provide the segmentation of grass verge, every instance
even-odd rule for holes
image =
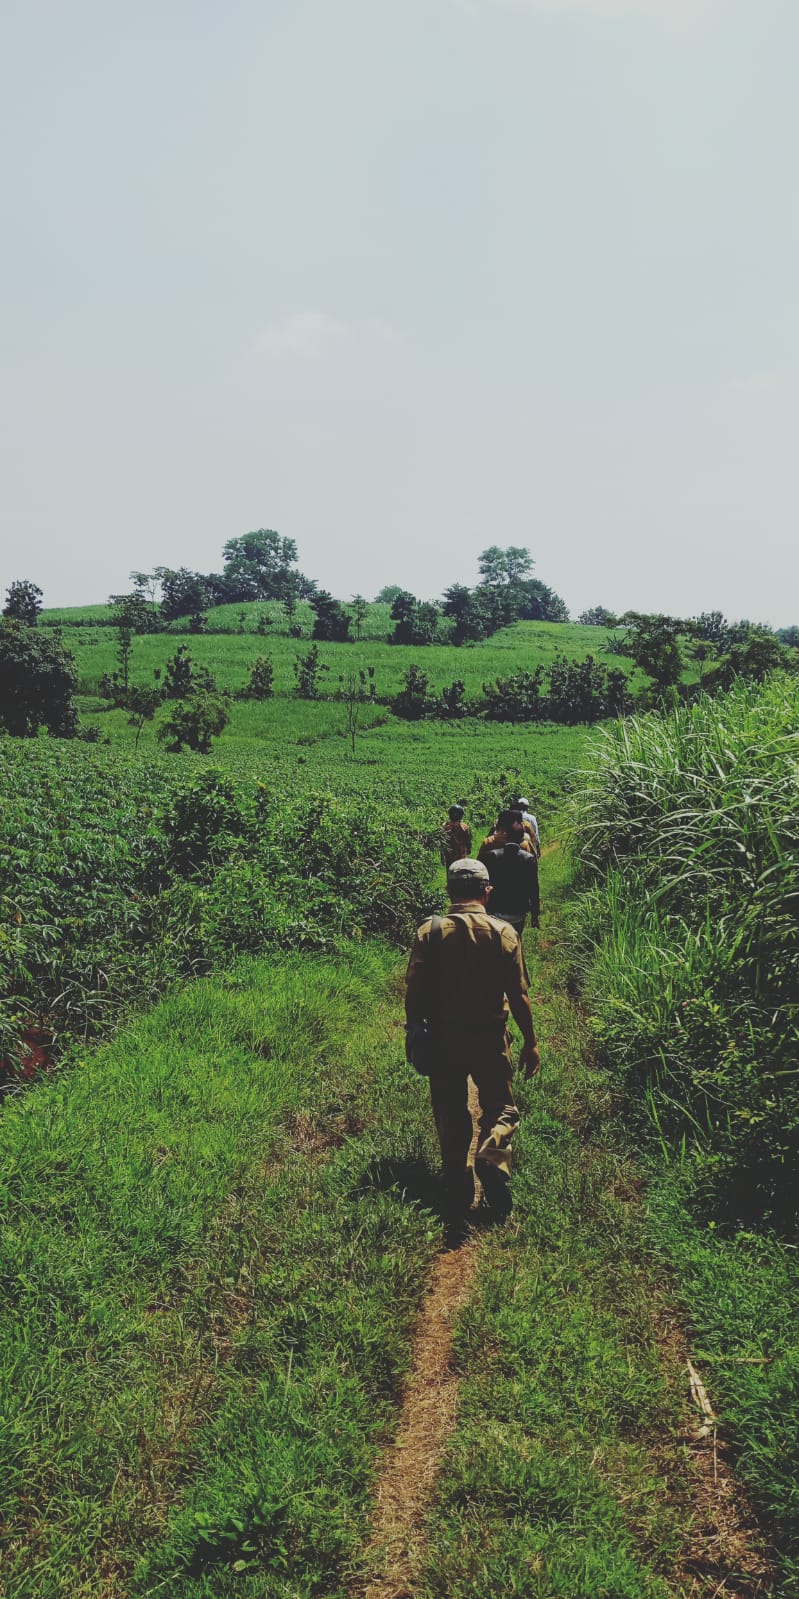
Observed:
[[[385,990],[396,955],[360,946],[351,958],[242,963],[229,976],[187,986],[76,1067],[7,1106],[0,1127],[2,1152],[0,1272],[0,1519],[4,1545],[0,1581],[6,1599],[155,1594],[293,1596],[336,1591],[361,1539],[373,1456],[392,1415],[392,1396],[406,1362],[418,1295],[441,1232],[429,1210],[403,1203],[395,1186],[423,1168],[427,1127],[423,1093],[406,1078],[395,998]]]

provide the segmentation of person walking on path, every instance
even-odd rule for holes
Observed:
[[[493,891],[491,902],[492,915],[508,922],[521,937],[529,911],[533,927],[539,926],[540,907],[538,857],[534,852],[522,849],[516,841],[509,841],[504,846],[488,851],[485,858]]]
[[[518,808],[521,812],[525,831],[533,843],[536,854],[540,857],[541,852],[540,833],[536,816],[529,809],[530,802],[527,798],[519,797],[514,802],[514,808]]]
[[[426,1023],[432,1031],[432,1059],[429,1072],[432,1107],[441,1151],[445,1197],[451,1218],[464,1218],[475,1197],[474,1175],[480,1179],[486,1204],[500,1218],[509,1214],[512,1140],[520,1119],[511,1084],[514,1070],[507,1024],[510,1011],[523,1036],[520,1063],[528,1079],[538,1074],[540,1063],[520,941],[511,925],[488,914],[487,906],[491,891],[488,869],[483,863],[468,857],[454,862],[448,871],[449,914],[442,919],[428,918],[418,929],[409,961],[406,982],[406,1019],[411,1059],[414,1030]],[[474,1171],[467,1165],[473,1130],[468,1103],[468,1081],[471,1076],[479,1101],[478,1140]]]
[[[463,820],[464,806],[458,803],[449,807],[448,820],[442,827],[441,855],[442,863],[448,868],[455,860],[468,857],[471,849],[472,835],[470,825]]]
[[[524,852],[533,853],[534,846],[525,830],[520,809],[509,808],[500,812],[494,830],[482,841],[477,858],[485,864],[490,852],[503,847],[507,842],[515,842]]]

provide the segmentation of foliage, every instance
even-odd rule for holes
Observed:
[[[589,608],[581,613],[577,619],[579,624],[606,627],[615,627],[619,621],[615,612],[609,610],[602,605]]]
[[[135,731],[136,735],[134,749],[138,748],[140,736],[145,722],[152,721],[156,712],[164,701],[164,690],[157,680],[153,685],[136,685],[128,690],[125,701],[125,707],[128,712],[128,723]],[[156,678],[160,677],[160,673],[156,673]]]
[[[419,720],[425,715],[429,707],[428,697],[429,683],[429,675],[422,669],[415,665],[410,665],[404,674],[401,690],[391,701],[391,708],[396,715],[408,720]]]
[[[363,624],[368,614],[369,608],[368,602],[362,594],[354,594],[351,601],[352,621],[355,628],[356,639],[360,641]]]
[[[314,700],[319,697],[320,689],[319,682],[320,674],[329,670],[328,665],[321,662],[317,643],[313,643],[311,647],[306,654],[297,656],[295,663],[296,691],[297,696],[302,699]]]
[[[192,632],[201,632],[206,609],[212,603],[214,598],[210,581],[201,574],[184,567],[174,569],[161,565],[150,574],[133,574],[134,580],[139,579],[137,590],[142,604],[147,605],[147,590],[151,596],[148,608],[152,616],[154,608],[152,594],[155,585],[159,585],[161,590],[160,618],[167,622],[185,617],[189,618]]]
[[[11,583],[6,593],[6,602],[2,613],[4,617],[22,622],[30,626],[36,626],[42,607],[42,590],[34,583],[28,580],[16,580]]]
[[[239,691],[241,698],[263,701],[272,698],[274,691],[274,664],[270,656],[260,655],[252,662],[248,681],[244,688]]]
[[[19,619],[3,618],[0,622],[0,728],[17,736],[33,736],[42,726],[57,737],[73,737],[77,730],[77,713],[74,702],[77,679],[74,657],[63,647],[60,636],[49,636]]]
[[[179,977],[229,958],[244,947],[324,947],[345,928],[380,933],[404,943],[431,898],[429,884],[434,865],[434,829],[421,828],[392,791],[378,801],[362,784],[347,796],[296,790],[295,760],[272,792],[249,776],[238,780],[215,770],[197,772],[191,758],[123,760],[100,748],[37,741],[23,747],[6,738],[0,749],[0,1058],[29,1016],[48,1016],[58,1034],[81,1035],[110,1027],[123,1009]],[[410,784],[408,799],[419,792],[418,774]],[[337,786],[346,763],[328,779]]]
[[[498,546],[492,546],[480,553],[478,560],[478,565],[482,585],[511,587],[529,575],[534,564],[530,551],[522,547],[511,546],[503,549]]]
[[[376,691],[374,666],[341,676],[339,680],[340,686],[337,698],[344,703],[346,710],[346,729],[350,742],[353,758],[356,752],[356,739],[364,705],[375,702]]]
[[[137,589],[128,594],[113,594],[109,596],[112,624],[121,630],[125,630],[129,634],[142,634],[154,631],[157,625],[158,617],[144,593]]]
[[[795,861],[799,846],[799,793],[795,756],[795,730],[799,693],[795,682],[778,674],[764,686],[742,685],[726,696],[624,723],[603,733],[574,811],[579,858],[595,885],[583,900],[580,918],[584,948],[591,953],[588,984],[604,1046],[635,1105],[664,1139],[688,1141],[699,1187],[739,1215],[769,1214],[785,1224],[794,1216],[799,1169],[799,954]]]
[[[557,656],[547,671],[540,666],[533,671],[516,672],[484,686],[487,716],[492,720],[519,722],[545,720],[572,725],[582,722],[587,723],[628,713],[632,706],[625,673],[619,669],[609,669],[590,655],[579,663]]]
[[[776,636],[780,643],[791,648],[799,648],[799,626],[793,625],[788,627],[782,628],[776,630]]]
[[[223,549],[224,573],[229,599],[237,601],[259,599],[283,599],[287,592],[296,593],[292,583],[294,575],[291,570],[297,563],[297,547],[294,539],[283,537],[273,530],[261,529],[228,540]]]
[[[213,675],[205,665],[195,663],[187,645],[181,644],[171,658],[167,661],[164,688],[165,698],[176,699],[199,692],[214,693],[216,689],[216,683]]]
[[[312,635],[314,639],[332,642],[347,642],[350,638],[351,619],[340,603],[327,591],[319,589],[315,592],[310,601],[315,614],[315,621]]]
[[[212,739],[221,735],[231,718],[225,697],[201,688],[185,700],[176,701],[167,717],[158,727],[158,737],[170,753],[180,753],[184,746],[193,751],[203,754],[210,753]]]
[[[627,654],[639,668],[652,678],[657,690],[661,694],[679,681],[684,665],[679,639],[685,625],[677,619],[661,614],[656,615],[628,612],[622,619],[628,630],[617,646],[617,652]]]
[[[439,607],[432,603],[419,601],[409,591],[399,591],[391,604],[391,618],[396,623],[388,641],[392,644],[422,646],[432,644],[437,636],[440,613]]]

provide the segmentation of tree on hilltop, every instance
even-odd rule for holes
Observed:
[[[6,593],[6,603],[2,613],[4,617],[22,622],[29,626],[36,626],[42,607],[43,591],[34,583],[28,580],[16,580],[11,583]]]
[[[223,549],[224,577],[234,600],[282,599],[285,595],[288,579],[299,575],[291,572],[297,562],[297,546],[293,539],[280,536],[275,530],[260,529],[227,541]]]

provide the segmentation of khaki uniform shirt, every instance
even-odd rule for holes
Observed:
[[[471,849],[472,837],[471,829],[468,824],[462,821],[449,821],[444,824],[442,831],[441,857],[444,865],[448,866],[455,860],[467,858]]]
[[[519,937],[513,928],[491,916],[479,901],[458,902],[442,920],[440,943],[431,960],[430,940],[431,918],[418,928],[407,971],[406,1012],[408,1023],[431,1019],[447,1034],[489,1029],[502,1031],[507,1023],[509,1004],[518,1023],[519,1002],[528,991]]]

